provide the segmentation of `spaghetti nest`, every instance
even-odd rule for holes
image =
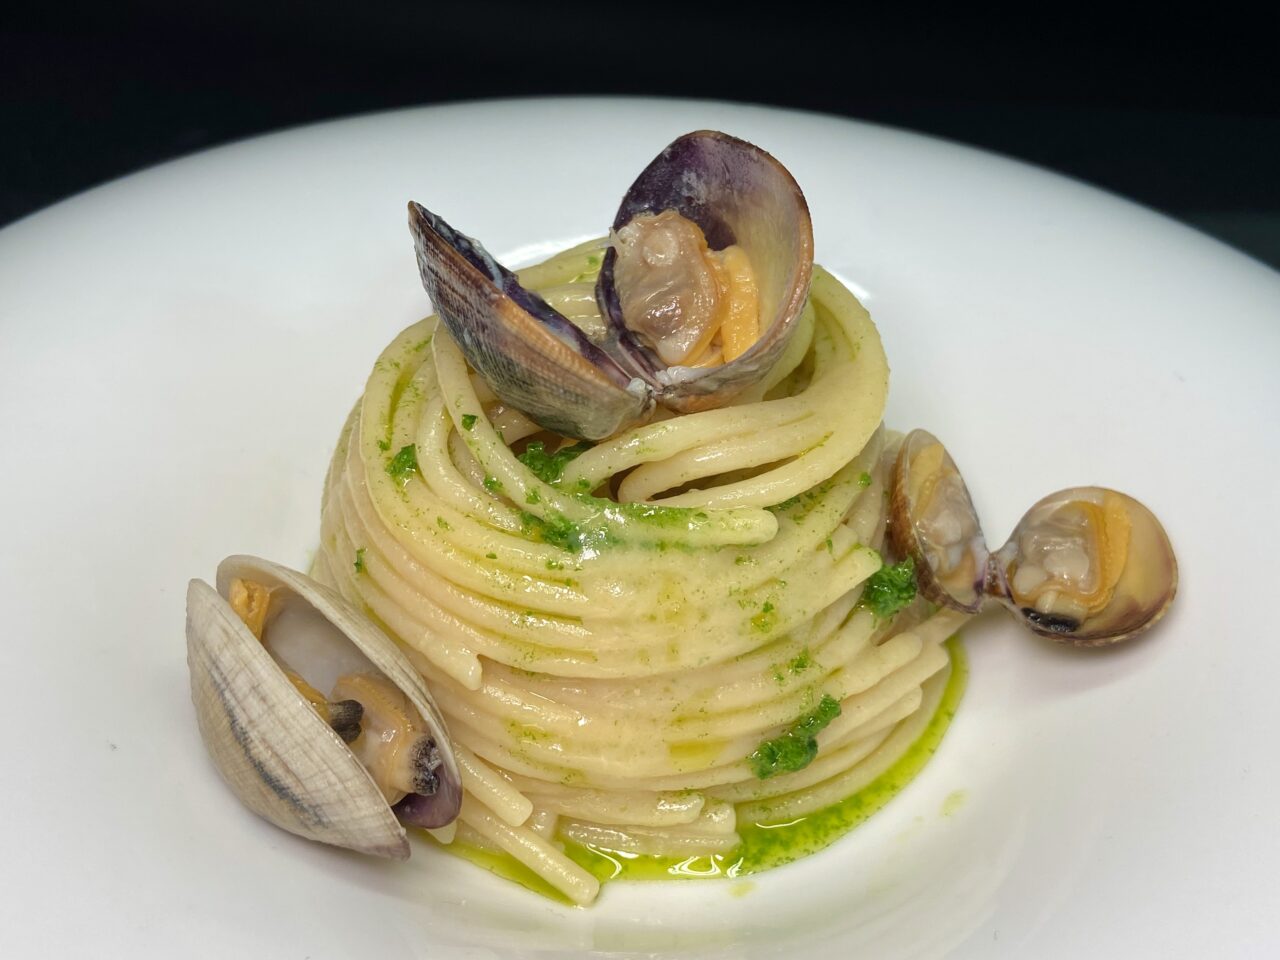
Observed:
[[[565,853],[566,842],[640,855],[686,856],[730,853],[739,843],[739,824],[789,819],[827,807],[856,791],[901,754],[927,722],[949,660],[942,641],[959,625],[953,613],[928,614],[919,600],[890,617],[859,603],[864,582],[882,566],[886,435],[880,425],[889,374],[878,332],[857,300],[826,272],[816,268],[810,298],[786,352],[767,380],[730,407],[657,420],[590,447],[550,434],[494,397],[433,317],[407,328],[381,355],[341,436],[326,483],[316,575],[362,606],[399,640],[426,677],[453,736],[466,792],[458,829],[437,839],[509,854],[575,903],[591,901],[599,881]],[[597,240],[522,272],[519,280],[587,327],[596,322],[590,294],[604,246]]]

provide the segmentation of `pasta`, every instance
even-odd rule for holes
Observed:
[[[660,418],[586,448],[549,433],[493,395],[434,317],[405,329],[380,356],[337,444],[323,494],[321,547],[313,574],[368,611],[403,646],[423,674],[449,726],[466,794],[455,834],[438,833],[440,842],[512,858],[573,903],[594,900],[600,882],[583,850],[731,863],[750,824],[799,818],[830,808],[882,775],[917,741],[938,710],[950,668],[948,640],[965,616],[917,601],[883,617],[861,602],[863,586],[882,566],[887,458],[896,440],[881,427],[889,371],[876,329],[858,301],[832,276],[817,268],[797,332],[768,376],[733,406]],[[520,273],[520,282],[585,327],[601,322],[592,293],[605,242],[593,240]],[[802,766],[761,770],[779,737],[782,749],[817,747]]]

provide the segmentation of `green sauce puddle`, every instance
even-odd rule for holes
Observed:
[[[483,868],[502,878],[516,883],[533,892],[555,901],[569,905],[573,905],[571,900],[537,874],[508,854],[485,850],[457,841],[447,845],[440,844],[423,831],[419,833],[442,850]]]
[[[618,853],[561,839],[566,854],[604,883],[616,879],[638,880],[730,878],[746,876],[795,861],[827,847],[879,811],[919,774],[941,743],[962,698],[968,676],[967,661],[958,635],[946,641],[952,667],[942,697],[924,732],[895,763],[864,788],[836,804],[784,824],[739,824],[740,845],[728,853],[677,858]],[[441,848],[550,899],[568,903],[565,897],[514,858],[456,842]]]

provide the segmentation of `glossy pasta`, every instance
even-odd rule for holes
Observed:
[[[381,355],[338,443],[323,497],[322,542],[314,573],[365,608],[400,641],[425,676],[454,738],[466,793],[458,825],[437,839],[504,852],[576,903],[591,901],[599,880],[563,852],[564,840],[627,853],[670,857],[731,852],[743,823],[793,818],[829,806],[861,788],[911,745],[933,712],[949,663],[943,642],[963,618],[916,603],[886,620],[859,604],[863,582],[878,570],[885,522],[883,410],[889,373],[877,331],[857,299],[827,273],[815,268],[810,299],[784,355],[767,380],[731,407],[659,419],[588,448],[573,458],[530,457],[531,440],[552,452],[563,442],[495,399],[433,317],[406,329]],[[522,283],[583,326],[600,323],[591,292],[604,241],[583,244],[519,275]],[[817,736],[818,754],[806,767],[761,779],[749,758],[826,698],[839,703],[839,712]]]

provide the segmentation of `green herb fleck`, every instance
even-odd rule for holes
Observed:
[[[829,725],[842,712],[839,702],[829,695],[824,694],[816,709],[797,720],[791,729],[779,736],[763,742],[747,759],[752,770],[759,779],[766,779],[781,773],[798,771],[809,765],[818,754],[816,734]]]
[[[491,492],[497,493],[503,491],[503,484],[498,478],[491,476],[486,476],[483,481],[483,485],[485,489]]]
[[[827,550],[830,555],[834,556],[834,552],[833,541],[831,537],[827,537],[825,540],[825,545]]]
[[[581,553],[584,544],[583,529],[577,524],[560,514],[551,514],[546,519],[523,511],[521,515],[523,533],[543,542],[560,547],[571,553]]]
[[[389,462],[386,468],[388,474],[403,485],[407,483],[413,473],[419,470],[416,455],[416,448],[414,444],[408,444],[400,449]]]
[[[357,573],[362,573],[366,572],[364,557],[366,550],[367,549],[362,547],[356,550],[354,563],[353,564],[354,568]]]
[[[642,523],[659,528],[693,530],[709,521],[709,516],[703,511],[680,507],[669,507],[645,503],[618,503],[597,498],[588,498],[591,502],[601,507],[610,520]]]
[[[543,441],[531,441],[525,451],[518,455],[518,459],[537,476],[546,483],[553,484],[560,480],[567,464],[587,450],[593,445],[585,441],[548,454]]]
[[[917,591],[913,560],[909,557],[892,566],[885,565],[867,579],[861,598],[861,604],[872,611],[875,616],[882,619],[890,618],[913,600]]]
[[[487,559],[494,560],[498,559],[496,553],[490,552],[485,555]]]
[[[450,524],[445,519],[443,516],[437,516],[436,521],[439,528],[447,531],[452,529]]]
[[[812,661],[809,650],[806,648],[790,661],[788,665],[788,670],[792,675],[796,675],[804,671],[812,665]]]
[[[791,516],[792,521],[799,523],[816,507],[821,503],[823,499],[833,486],[835,481],[828,480],[810,489],[804,491],[777,504],[767,508],[776,513],[783,513],[799,507]]]
[[[472,430],[479,417],[474,414],[464,414],[461,418],[461,424],[464,429],[468,431]]]
[[[525,498],[525,502],[530,505],[535,505],[541,502],[541,496],[539,491],[535,488],[530,488],[526,493]]]
[[[871,484],[872,478],[870,474],[864,471],[859,477],[857,481],[860,487],[866,488]]]
[[[390,441],[381,439],[377,441],[377,445],[380,450],[385,452],[390,449]]]
[[[775,628],[777,621],[777,614],[774,604],[766,600],[761,607],[759,612],[751,618],[752,628],[759,632],[768,633]]]

